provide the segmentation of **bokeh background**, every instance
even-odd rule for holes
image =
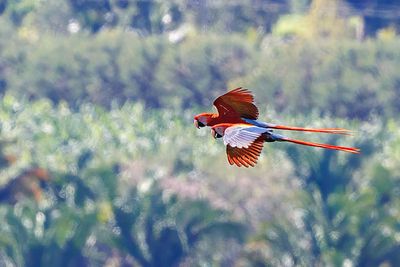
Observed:
[[[169,0],[0,0],[0,266],[158,266],[234,266],[238,267],[253,266],[400,266],[400,38],[400,2],[395,0]],[[352,137],[289,133],[290,137],[362,148],[362,155],[356,155],[286,144],[267,144],[257,166],[248,170],[228,165],[222,142],[213,140],[207,129],[196,130],[192,124],[194,113],[212,110],[211,103],[216,96],[240,86],[252,89],[264,121],[289,125],[315,127],[343,127],[355,131]]]

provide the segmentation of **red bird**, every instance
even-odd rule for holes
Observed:
[[[218,97],[213,103],[219,113],[203,113],[199,114],[194,117],[194,125],[198,128],[208,126],[213,126],[222,123],[241,123],[250,124],[264,128],[272,129],[289,130],[297,131],[316,132],[336,134],[349,134],[348,130],[340,128],[327,128],[319,129],[296,127],[280,125],[258,121],[259,112],[257,107],[254,103],[254,97],[250,90],[239,87],[230,91],[229,92]]]
[[[226,150],[228,161],[231,165],[235,164],[239,167],[243,166],[247,167],[251,166],[254,167],[262,150],[264,142],[271,142],[280,141],[289,142],[302,145],[338,150],[356,154],[360,153],[359,148],[336,146],[328,144],[313,143],[300,140],[292,139],[286,137],[279,134],[274,133],[269,129],[249,124],[222,123],[212,126],[211,131],[214,138],[219,138],[223,137],[224,144],[226,145]]]

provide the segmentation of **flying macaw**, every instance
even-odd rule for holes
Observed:
[[[269,142],[282,141],[303,145],[338,150],[356,154],[360,154],[360,150],[357,148],[337,146],[326,144],[314,143],[288,138],[282,135],[274,133],[270,129],[249,124],[236,123],[220,123],[222,124],[217,124],[211,127],[211,132],[214,138],[223,138],[224,143],[226,146],[226,150],[228,161],[231,165],[235,164],[239,167],[243,166],[247,167],[251,166],[254,167],[262,150],[264,142]]]
[[[262,128],[286,130],[314,132],[337,134],[349,134],[348,130],[340,128],[324,128],[320,129],[296,127],[280,125],[258,121],[259,112],[257,107],[254,103],[254,97],[250,90],[239,87],[228,92],[216,98],[213,104],[219,113],[200,113],[194,117],[194,124],[196,128],[208,126],[211,127],[217,124],[224,123],[241,123],[254,125]]]

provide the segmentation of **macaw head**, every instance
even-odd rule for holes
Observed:
[[[194,124],[196,128],[199,128],[207,126],[210,122],[214,114],[212,113],[200,113],[194,117]]]
[[[220,138],[224,136],[225,132],[225,130],[229,127],[233,125],[230,123],[220,123],[222,124],[217,124],[211,127],[211,133],[214,138]]]

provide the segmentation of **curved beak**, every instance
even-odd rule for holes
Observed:
[[[211,133],[214,139],[216,139],[216,132],[212,127],[211,132]]]
[[[195,119],[194,122],[194,126],[199,129],[200,128],[199,125],[198,121]]]

